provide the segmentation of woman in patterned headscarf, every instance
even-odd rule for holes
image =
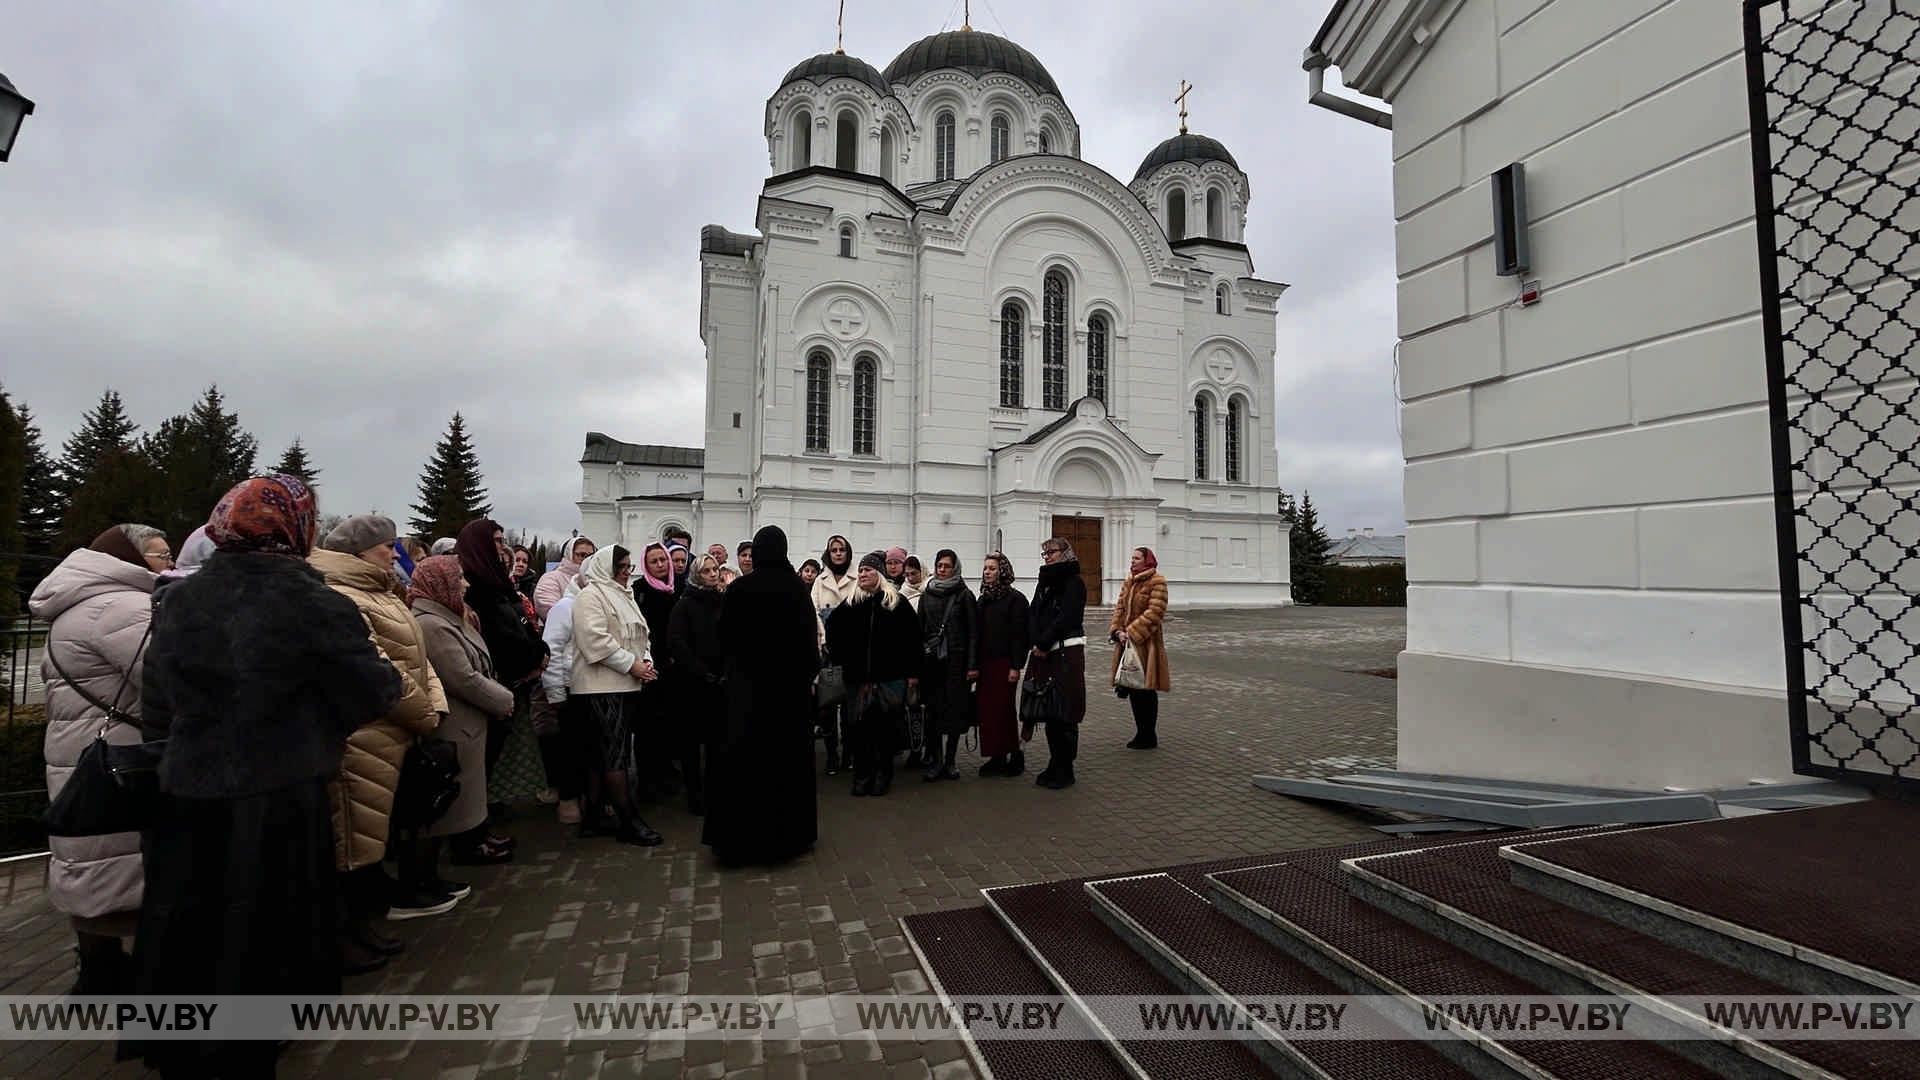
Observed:
[[[1024,770],[1024,754],[1019,741],[1015,692],[1029,648],[1027,597],[1014,587],[1015,571],[1007,556],[997,552],[987,556],[982,571],[982,588],[978,604],[975,651],[979,668],[977,703],[980,731],[980,753],[989,759],[978,769],[982,776],[1019,776]]]
[[[401,694],[401,675],[375,647],[359,611],[304,561],[312,545],[318,516],[310,489],[292,476],[268,476],[243,481],[219,500],[206,528],[217,549],[199,572],[174,584],[154,614],[141,685],[141,729],[148,740],[168,740],[157,772],[163,792],[143,839],[147,885],[137,938],[137,994],[160,996],[280,995],[306,997],[338,994],[341,982],[333,839],[326,782],[339,772],[349,732],[388,713]],[[166,1075],[271,1075],[278,1043],[163,1041],[140,1047],[150,1064]]]

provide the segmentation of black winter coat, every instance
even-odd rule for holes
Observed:
[[[969,587],[962,585],[943,596],[929,589],[921,596],[919,613],[923,643],[932,647],[945,629],[947,657],[924,656],[922,663],[920,697],[927,707],[930,733],[948,735],[963,731],[974,725],[974,705],[967,673],[977,671],[976,648],[977,603]]]
[[[1029,609],[1028,627],[1031,647],[1051,651],[1062,641],[1085,636],[1084,621],[1087,592],[1078,560],[1068,560],[1058,563],[1043,565],[1039,571],[1037,588]]]
[[[977,630],[975,650],[977,661],[981,663],[991,659],[1005,659],[1016,669],[1024,665],[1030,649],[1030,641],[1028,621],[1029,605],[1026,596],[1017,589],[1010,589],[1005,595],[993,600],[982,598],[977,605]]]
[[[141,726],[146,738],[169,740],[158,771],[162,789],[176,796],[203,799],[239,799],[333,776],[339,771],[348,735],[361,725],[382,718],[400,698],[402,683],[398,671],[376,648],[354,603],[327,587],[320,573],[298,559],[273,555],[215,553],[195,575],[169,586],[153,617],[152,638],[143,657]]]
[[[657,668],[664,677],[674,665],[675,661],[671,646],[671,617],[679,599],[678,592],[659,592],[637,577],[633,586],[636,601],[649,628],[649,645]]]
[[[918,617],[905,599],[900,599],[894,608],[887,610],[879,593],[856,602],[844,602],[831,613],[826,624],[828,656],[842,667],[846,685],[851,688],[868,683],[919,678],[922,661],[922,641]]]
[[[688,589],[672,609],[666,634],[673,664],[689,684],[718,684],[724,675],[726,657],[720,634],[720,619],[725,595],[714,589]],[[661,654],[655,645],[656,663]]]
[[[465,601],[476,614],[499,681],[513,689],[537,672],[541,660],[547,657],[549,651],[541,637],[526,621],[520,607],[517,592],[475,583],[469,586]]]

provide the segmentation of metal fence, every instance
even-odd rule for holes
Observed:
[[[1910,0],[1747,0],[1744,10],[1761,287],[1771,411],[1776,523],[1795,770],[1893,792],[1920,793],[1920,613],[1914,600],[1920,584],[1920,405],[1915,378],[1920,306],[1913,275],[1920,269],[1920,88],[1920,5]]]
[[[0,626],[0,692],[5,695],[4,718],[0,720],[0,856],[45,849],[45,831],[39,819],[47,804],[43,756],[45,690],[40,669],[47,625],[25,617]]]

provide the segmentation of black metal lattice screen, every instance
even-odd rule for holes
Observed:
[[[1920,791],[1920,606],[1920,389],[1916,346],[1920,341],[1920,103],[1920,0],[1747,0],[1745,18],[1763,300],[1773,431],[1774,479],[1795,770],[1905,792]]]

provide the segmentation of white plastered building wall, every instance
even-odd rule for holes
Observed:
[[[1336,7],[1309,53],[1309,67],[1331,61],[1350,90],[1391,103],[1410,624],[1398,682],[1400,769],[1646,789],[1727,785],[1791,774],[1764,365],[1740,0],[1351,0]],[[1518,307],[1516,279],[1494,274],[1490,174],[1513,161],[1525,164],[1533,273],[1545,292],[1537,306]]]

